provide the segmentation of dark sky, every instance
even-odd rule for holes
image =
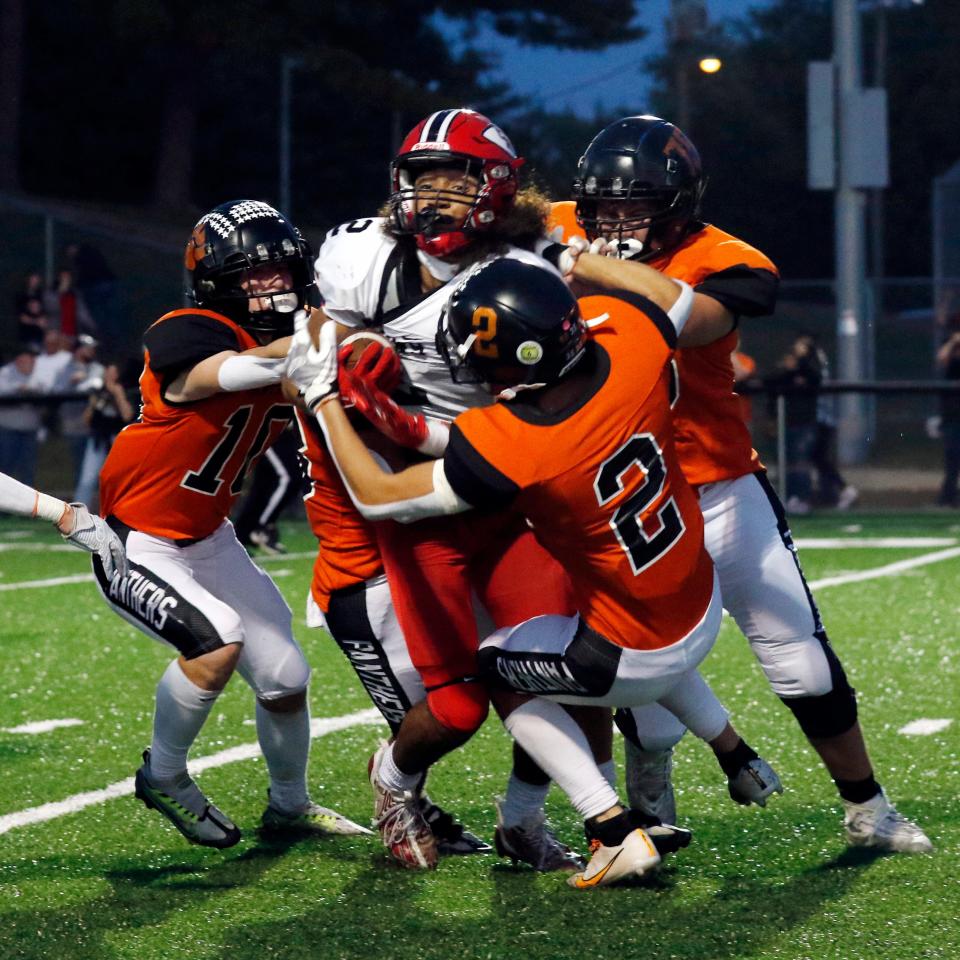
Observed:
[[[647,58],[658,53],[665,39],[664,22],[669,13],[670,0],[644,0],[640,6],[640,22],[650,32],[644,40],[612,47],[600,52],[561,52],[521,46],[498,37],[484,34],[482,46],[499,52],[501,65],[491,76],[507,80],[520,93],[554,111],[568,107],[583,116],[592,116],[597,105],[612,106],[635,103],[637,111],[643,110],[649,85],[643,64]],[[748,8],[766,5],[763,0],[707,0],[708,15],[714,20],[743,15]]]

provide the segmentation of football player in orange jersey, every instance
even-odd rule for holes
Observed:
[[[104,599],[121,617],[178,652],[158,684],[152,743],[136,776],[136,797],[165,816],[191,842],[224,849],[238,842],[241,832],[230,819],[206,799],[187,772],[187,755],[219,694],[236,669],[256,693],[257,734],[270,776],[269,800],[261,822],[265,831],[358,834],[370,831],[309,800],[305,781],[311,731],[306,692],[311,671],[291,632],[291,611],[271,579],[250,560],[227,518],[248,470],[290,420],[291,408],[280,387],[295,316],[307,310],[313,277],[310,249],[294,226],[266,202],[244,200],[221,204],[199,220],[186,246],[185,279],[188,307],[164,315],[146,331],[140,419],[120,432],[101,471],[100,502],[103,516],[125,542],[130,572],[110,575],[96,556],[93,567]]]
[[[774,773],[739,737],[695,669],[714,643],[721,616],[716,578],[702,542],[702,521],[696,499],[676,465],[669,412],[669,361],[693,294],[688,286],[675,284],[667,313],[652,301],[622,291],[577,302],[559,276],[546,267],[500,257],[477,265],[455,286],[439,325],[436,344],[455,381],[484,383],[500,402],[457,416],[444,457],[393,474],[382,471],[353,430],[337,400],[335,332],[329,323],[321,329],[319,352],[295,339],[288,370],[317,416],[336,462],[364,516],[406,520],[470,510],[517,509],[526,516],[542,545],[569,570],[579,616],[544,615],[495,632],[480,647],[481,672],[501,689],[493,697],[509,731],[568,794],[583,819],[593,855],[585,870],[572,877],[574,887],[599,886],[644,873],[690,839],[687,832],[625,810],[595,761],[585,736],[559,704],[629,707],[659,699],[712,743],[738,802],[763,802],[780,784]],[[583,274],[599,282],[610,264],[602,257],[578,259]],[[589,339],[580,306],[595,327]]]
[[[636,288],[652,296],[673,278],[688,282],[694,289],[693,304],[676,359],[679,378],[674,420],[679,461],[686,477],[698,493],[705,524],[705,543],[719,574],[723,603],[747,638],[772,688],[791,711],[833,778],[845,809],[845,828],[849,843],[893,851],[926,852],[933,848],[922,830],[895,810],[876,781],[858,721],[855,694],[826,635],[817,607],[802,573],[785,512],[753,448],[734,387],[730,351],[736,346],[738,319],[772,313],[778,282],[776,267],[762,252],[698,218],[705,182],[697,149],[675,125],[653,116],[633,116],[612,123],[596,136],[580,159],[570,201],[554,205],[554,221],[579,250],[587,244],[621,261]],[[642,726],[640,736],[626,717],[628,784],[632,803],[671,820],[675,810],[670,775],[671,750],[683,733],[675,718],[653,705],[635,718]]]

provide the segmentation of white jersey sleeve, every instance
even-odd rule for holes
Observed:
[[[10,513],[22,516],[34,516],[38,497],[37,491],[30,487],[5,474],[0,473],[0,512]]]
[[[323,310],[328,317],[346,326],[362,327],[374,324],[380,297],[380,282],[391,254],[396,246],[396,241],[383,232],[383,218],[364,218],[339,225],[327,233],[315,263],[317,285],[323,301]]]

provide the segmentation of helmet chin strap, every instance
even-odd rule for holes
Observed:
[[[451,280],[456,274],[460,272],[460,264],[446,261],[434,256],[419,248],[417,248],[417,259],[429,272],[435,279],[445,282]]]

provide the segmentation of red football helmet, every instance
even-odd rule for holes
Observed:
[[[393,192],[390,199],[391,217],[396,232],[415,236],[417,247],[439,258],[453,254],[468,244],[473,234],[491,229],[511,206],[517,190],[517,171],[524,161],[518,157],[509,137],[486,117],[470,109],[461,108],[438,111],[417,124],[404,140],[391,168]],[[476,194],[441,189],[417,193],[414,186],[417,177],[432,168],[463,165],[466,172],[481,181]],[[457,223],[436,208],[441,201],[469,204],[469,210],[463,224]]]

